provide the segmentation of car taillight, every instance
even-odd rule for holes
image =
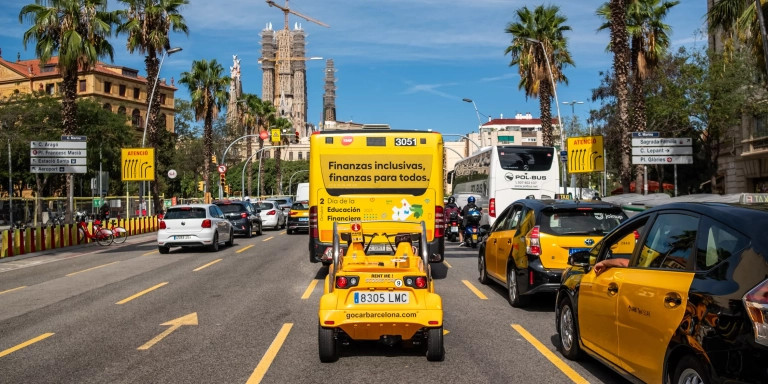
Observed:
[[[743,299],[749,317],[752,322],[755,335],[755,342],[763,345],[768,346],[768,280],[764,280],[761,284],[758,285],[746,294]]]
[[[634,238],[636,241],[639,240],[640,236],[639,232],[636,230],[634,230],[633,233],[634,234]]]
[[[271,210],[267,212],[267,215],[274,215],[276,214],[276,210]]]
[[[202,221],[202,228],[210,228],[212,227],[212,223],[210,219],[206,219]]]
[[[492,217],[496,217],[496,207],[495,198],[491,198],[489,202],[489,216]]]
[[[442,238],[444,235],[445,220],[444,219],[444,210],[443,206],[435,206],[435,221],[434,238]]]
[[[405,276],[403,279],[404,285],[412,288],[421,289],[427,288],[427,278],[424,276]]]
[[[357,276],[336,276],[336,288],[343,289],[350,288],[358,285],[359,279]]]
[[[159,223],[159,229],[166,229],[166,224],[163,219]]]
[[[292,211],[289,213],[289,216],[294,216],[298,215],[298,212]]]
[[[311,206],[309,209],[309,230],[311,238],[319,238],[318,223],[318,219],[317,206]]]
[[[248,216],[249,215],[245,212],[241,212],[241,218],[246,219]]]
[[[532,230],[530,231],[528,236],[527,253],[531,255],[537,256],[541,256],[541,249],[539,235],[540,234],[539,230],[539,226],[534,226]]]

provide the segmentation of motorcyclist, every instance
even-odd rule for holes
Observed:
[[[446,230],[448,230],[450,226],[450,218],[452,213],[455,213],[458,219],[461,215],[461,208],[455,204],[455,198],[452,196],[450,196],[444,210],[444,215],[446,226]]]
[[[464,236],[464,230],[467,224],[467,217],[470,210],[475,210],[482,213],[482,209],[475,204],[475,196],[469,196],[467,200],[467,204],[462,208],[461,213],[461,217],[462,221],[461,221],[459,233],[460,237],[460,241],[459,246],[465,245]]]

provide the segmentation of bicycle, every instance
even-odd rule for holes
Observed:
[[[108,228],[105,224],[105,228],[111,231],[113,235],[114,243],[118,244],[122,244],[127,240],[128,234],[127,230],[125,228],[115,225],[116,220],[110,220],[106,223],[110,225]]]
[[[89,231],[86,223],[84,220],[79,222],[78,227],[78,244],[81,244],[86,238],[94,240],[100,245],[110,245],[114,240],[114,236],[112,231],[108,229],[101,227],[98,220],[94,221],[94,231],[93,233]]]

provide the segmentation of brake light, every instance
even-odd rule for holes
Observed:
[[[336,288],[346,288],[348,283],[347,278],[344,276],[337,276],[336,279]]]
[[[444,213],[444,207],[435,205],[435,219],[434,238],[442,238],[444,235],[445,224]]]
[[[294,216],[298,215],[298,212],[292,211],[289,213],[289,216]]]
[[[420,277],[417,277],[415,282],[416,284],[416,288],[425,288],[426,286],[426,278],[422,276],[418,276]]]
[[[403,281],[405,286],[418,289],[423,289],[427,287],[427,280],[426,276],[404,276]]]
[[[749,317],[752,322],[756,342],[768,347],[768,280],[765,280],[747,293],[743,298],[744,303]]]
[[[274,215],[276,214],[276,210],[271,210],[266,213],[268,215]]]
[[[639,240],[640,236],[639,232],[636,230],[634,230],[633,233],[634,234],[634,238],[636,241]]]
[[[240,214],[241,218],[243,218],[244,219],[248,217],[248,214],[245,212],[241,212],[241,216]]]
[[[159,223],[159,229],[166,229],[166,224],[162,219]]]
[[[537,256],[541,256],[541,249],[539,235],[540,235],[539,226],[534,226],[532,230],[529,233],[528,238],[527,253],[531,255]]]
[[[354,287],[358,285],[359,279],[357,276],[336,276],[336,288],[342,289]]]
[[[491,198],[489,202],[489,216],[492,217],[496,217],[496,207],[495,198]]]
[[[319,238],[318,223],[318,219],[317,206],[311,206],[309,209],[309,230],[311,238]]]
[[[202,228],[210,228],[212,227],[212,223],[210,219],[206,219],[202,221]]]

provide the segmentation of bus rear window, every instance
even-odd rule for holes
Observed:
[[[528,147],[519,147],[521,146],[512,147],[498,146],[497,149],[501,167],[505,170],[528,171],[547,171],[551,169],[553,160],[553,152],[550,148]]]

